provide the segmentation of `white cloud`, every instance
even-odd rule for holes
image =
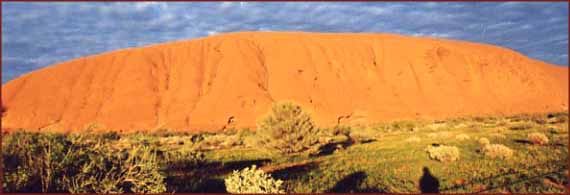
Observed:
[[[159,2],[137,2],[133,4],[135,5],[134,6],[137,11],[144,11],[151,8],[156,6],[158,5],[160,6],[165,5],[167,5]]]
[[[214,31],[207,31],[207,34],[208,36],[217,34],[220,32]]]

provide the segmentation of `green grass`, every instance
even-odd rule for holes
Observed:
[[[475,192],[494,193],[508,192],[515,193],[564,193],[562,186],[568,184],[568,168],[566,164],[568,156],[568,112],[561,113],[520,115],[504,117],[464,117],[435,122],[427,121],[403,121],[350,128],[352,132],[366,129],[366,132],[357,135],[372,138],[370,142],[358,142],[328,154],[313,156],[305,155],[287,156],[268,152],[243,140],[255,140],[256,134],[246,131],[235,131],[217,134],[205,134],[173,133],[158,135],[146,134],[106,135],[106,144],[117,150],[126,150],[141,144],[155,147],[159,153],[176,152],[183,154],[199,150],[205,157],[199,162],[194,161],[189,165],[184,154],[174,158],[159,157],[161,172],[166,178],[167,192],[224,192],[223,179],[233,171],[256,164],[263,169],[270,170],[274,177],[285,181],[286,191],[298,193],[351,192],[418,193],[427,190],[421,178],[429,174],[434,181],[429,187],[435,187],[442,193],[471,193]],[[450,145],[458,147],[460,152],[459,160],[446,163],[430,159],[425,149],[432,144]],[[492,144],[501,144],[513,149],[514,153],[510,159],[494,159],[487,157],[480,151],[483,147],[477,140],[483,137],[488,138]],[[6,175],[22,174],[26,170],[4,169],[4,183],[3,187],[5,192],[19,192],[34,191],[29,189],[9,189],[15,181],[7,179]],[[550,141],[547,145],[534,145],[528,142],[528,133],[540,132],[549,137]],[[3,157],[10,153],[11,149],[5,144],[12,134],[3,135]],[[468,135],[469,139],[461,140],[454,137],[461,134]],[[166,164],[181,164],[176,168],[167,168]],[[408,141],[412,136],[420,139],[415,141]],[[16,167],[6,162],[3,167]]]

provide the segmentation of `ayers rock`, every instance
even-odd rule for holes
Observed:
[[[281,100],[293,100],[312,112],[318,126],[329,126],[338,124],[368,124],[381,121],[418,118],[433,119],[470,115],[486,115],[565,111],[568,107],[568,68],[549,64],[529,58],[511,50],[490,45],[441,39],[412,37],[389,34],[350,34],[283,32],[240,32],[115,51],[73,60],[31,72],[2,85],[2,129],[7,130],[21,128],[32,130],[79,131],[92,124],[118,131],[165,129],[184,131],[208,130],[217,131],[227,128],[255,127],[256,119],[268,112],[272,103]]]

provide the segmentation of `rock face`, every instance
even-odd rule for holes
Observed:
[[[21,128],[32,130],[79,131],[93,124],[109,129],[120,131],[150,130],[162,128],[183,131],[195,131],[200,130],[217,131],[227,128],[255,127],[256,119],[268,112],[273,101],[291,100],[301,104],[312,113],[318,125],[323,126],[349,123],[368,124],[381,121],[413,118],[433,119],[465,115],[512,114],[519,113],[561,111],[568,109],[568,68],[548,64],[528,58],[511,50],[489,45],[439,39],[410,37],[390,34],[339,34],[284,32],[242,32],[121,50],[77,59],[48,67],[22,76],[2,86],[2,129],[7,130]]]

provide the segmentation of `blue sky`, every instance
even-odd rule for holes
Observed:
[[[2,2],[2,84],[23,74],[53,64],[80,57],[123,48],[206,36],[219,33],[241,31],[299,31],[322,32],[383,32],[417,36],[427,36],[487,43],[513,49],[530,57],[559,65],[568,66],[568,4],[564,2],[557,3],[539,2],[485,2],[454,3],[432,2],[427,3],[407,2],[258,2],[181,2],[159,3],[154,2],[84,3],[54,3]]]

